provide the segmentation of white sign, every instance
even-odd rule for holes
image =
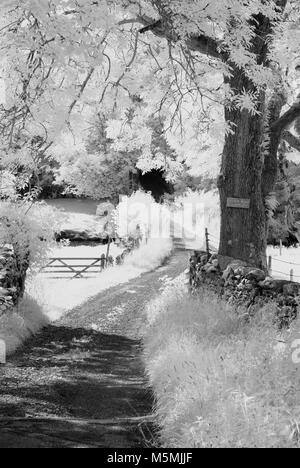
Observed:
[[[227,207],[236,208],[249,209],[250,203],[250,199],[238,198],[229,198],[231,197],[227,198]]]

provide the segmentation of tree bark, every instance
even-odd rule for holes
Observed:
[[[265,201],[266,197],[273,192],[277,178],[278,166],[278,149],[282,138],[287,140],[285,127],[290,125],[294,121],[295,115],[299,115],[299,104],[297,103],[282,116],[280,116],[283,107],[286,103],[287,98],[283,86],[279,85],[267,105],[265,93],[261,92],[259,98],[258,114],[252,115],[247,110],[225,109],[225,118],[227,122],[233,124],[234,133],[226,136],[222,159],[221,175],[219,179],[219,187],[221,207],[221,228],[219,254],[241,259],[260,268],[266,268],[266,245],[268,233],[268,219]],[[255,91],[250,81],[235,72],[229,82],[230,86],[237,92],[242,90]],[[250,199],[249,209],[227,207],[227,197]],[[268,141],[266,146],[266,137]]]
[[[266,256],[268,221],[265,203],[265,198],[274,188],[277,175],[277,152],[280,141],[281,131],[277,131],[274,124],[279,118],[284,101],[282,90],[276,90],[268,106],[265,92],[256,88],[255,84],[238,68],[230,62],[231,70],[231,76],[225,80],[236,95],[246,92],[256,94],[258,103],[255,115],[246,109],[241,110],[235,107],[225,108],[225,120],[231,127],[233,131],[226,135],[222,159],[221,173],[218,185],[220,194],[221,216],[221,225],[219,254],[240,259],[259,268],[267,269],[267,260]],[[272,27],[269,20],[258,14],[255,18],[255,33],[250,51],[255,54],[259,65],[268,66],[268,43],[267,38],[272,32]],[[249,208],[242,208],[230,207],[227,202],[229,197],[249,200]]]
[[[219,178],[219,187],[221,207],[221,228],[219,254],[240,259],[261,268],[266,268],[266,218],[262,185],[262,177],[264,161],[264,157],[261,147],[264,136],[264,126],[263,111],[265,96],[261,93],[261,114],[253,115],[248,110],[225,109],[225,120],[234,125],[234,133],[226,135],[222,159],[221,174]],[[226,206],[228,197],[250,199],[249,209]],[[231,86],[240,86],[242,81],[235,74],[231,81]]]
[[[259,113],[254,115],[247,110],[225,109],[225,118],[228,123],[233,123],[234,133],[226,135],[222,159],[221,173],[218,184],[220,193],[221,215],[221,228],[219,254],[240,259],[259,268],[267,268],[266,254],[268,227],[268,220],[265,199],[269,194],[273,192],[277,177],[277,154],[282,134],[272,125],[278,120],[282,108],[285,103],[285,96],[280,90],[276,90],[267,107],[265,93],[261,92],[259,98]],[[236,90],[246,89],[253,91],[251,83],[235,74],[230,80],[230,85]],[[227,207],[227,197],[249,199],[250,203],[249,209]],[[266,146],[266,137],[268,141]]]

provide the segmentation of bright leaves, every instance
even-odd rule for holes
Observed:
[[[109,136],[113,138],[116,151],[140,150],[139,167],[143,170],[164,165],[167,170],[174,173],[174,160],[164,160],[162,151],[152,152],[152,130],[148,120],[158,119],[164,127],[166,137],[179,155],[179,165],[184,153],[186,159],[194,159],[196,152],[206,152],[217,135],[221,143],[226,131],[223,121],[222,106],[233,106],[255,113],[260,90],[274,87],[290,69],[300,42],[299,29],[299,5],[290,0],[284,14],[279,7],[283,2],[256,0],[188,0],[184,2],[176,0],[145,0],[136,2],[132,0],[24,0],[11,0],[4,3],[6,9],[1,31],[3,73],[6,77],[6,103],[0,107],[0,130],[3,143],[17,151],[19,142],[28,142],[33,135],[39,135],[46,143],[57,140],[68,127],[81,141],[87,137],[83,130],[90,126],[91,117],[100,112],[105,113],[110,120],[108,128]],[[273,23],[273,34],[262,38],[263,46],[267,46],[269,61],[259,64],[252,45],[256,32],[257,18],[262,16]],[[223,76],[229,76],[233,65],[253,82],[253,92],[238,93],[223,83]],[[149,27],[149,32],[138,32],[144,27]]]

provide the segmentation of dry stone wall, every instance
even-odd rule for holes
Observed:
[[[20,271],[16,257],[11,245],[2,245],[0,248],[0,316],[10,311],[15,306],[22,295],[23,295],[25,282],[26,270]]]
[[[281,327],[287,325],[297,316],[300,299],[300,284],[292,281],[275,279],[269,276],[267,272],[253,267],[242,261],[227,257],[223,257],[216,254],[209,256],[204,251],[195,251],[190,259],[189,280],[191,292],[196,293],[203,286],[212,290],[238,310],[246,311],[251,315],[255,314],[255,311],[268,303],[272,304],[276,310],[275,317]]]

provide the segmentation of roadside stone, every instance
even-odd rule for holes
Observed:
[[[211,265],[207,268],[206,272],[207,270],[207,273],[213,273],[217,272],[217,268],[215,266]]]
[[[247,266],[247,263],[243,261],[238,259],[234,259],[233,257],[218,255],[218,257],[219,265],[222,271],[226,269],[229,265],[239,266]]]
[[[269,277],[267,277],[263,280],[258,282],[258,284],[261,288],[268,289],[273,289],[274,287],[274,282],[273,278]]]
[[[298,305],[300,308],[300,284],[286,280],[277,280],[267,275],[264,270],[248,265],[243,261],[234,259],[227,257],[222,265],[223,256],[218,256],[218,262],[211,258],[204,265],[201,260],[204,260],[206,256],[197,256],[197,262],[190,271],[190,277],[191,291],[196,293],[199,286],[205,286],[222,297],[238,311],[243,311],[252,316],[266,304],[273,304],[274,316],[276,322],[281,326],[287,326],[297,315]],[[230,261],[223,271],[222,267],[230,258]],[[215,273],[221,270],[221,275],[214,274],[209,276],[209,273]]]
[[[229,264],[229,267],[228,265],[223,273],[222,278],[226,281],[232,276],[234,275],[234,271],[232,267]]]
[[[248,279],[258,281],[256,282],[262,281],[265,279],[266,275],[264,271],[259,269],[252,269],[252,270],[247,273],[246,273],[245,277]]]
[[[243,276],[245,276],[246,272],[246,267],[241,266],[237,266],[239,267],[233,269],[233,272],[236,277]]]

